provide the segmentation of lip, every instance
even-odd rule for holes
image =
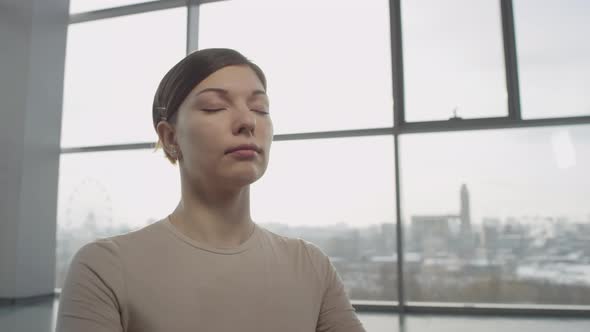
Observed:
[[[242,145],[235,146],[226,150],[225,153],[227,154],[232,153],[238,151],[254,151],[258,153],[261,153],[262,149],[258,146],[255,144],[240,144]]]

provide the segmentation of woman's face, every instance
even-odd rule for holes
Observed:
[[[269,112],[269,101],[262,84],[252,69],[247,66],[229,66],[216,71],[201,82],[189,93],[178,110],[176,126],[176,139],[182,158],[180,166],[191,181],[210,182],[227,187],[243,186],[253,183],[261,177],[267,168],[271,143],[273,135],[273,127]]]

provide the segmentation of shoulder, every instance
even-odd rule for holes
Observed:
[[[77,251],[73,258],[72,263],[77,263],[87,265],[89,264],[94,265],[103,263],[112,266],[118,260],[120,250],[113,238],[104,238],[95,240],[84,245]]]
[[[280,235],[263,227],[259,227],[261,230],[263,241],[267,242],[273,245],[273,246],[282,248],[292,252],[302,252],[308,255],[315,257],[327,257],[322,251],[321,249],[314,244],[310,242],[300,238],[291,237]]]
[[[67,277],[63,287],[67,289],[83,286],[90,289],[99,285],[106,287],[119,294],[124,289],[126,272],[130,269],[129,262],[133,260],[143,248],[143,254],[146,255],[146,249],[153,245],[153,239],[159,237],[155,235],[157,222],[130,232],[114,236],[96,239],[84,245],[76,251],[69,265]]]
[[[60,302],[58,318],[58,330],[83,330],[73,326],[80,326],[77,324],[87,324],[98,323],[111,326],[114,330],[120,324],[121,320],[126,321],[127,313],[126,305],[127,301],[125,279],[123,273],[123,265],[120,258],[120,248],[114,236],[113,237],[98,239],[84,245],[76,252],[69,266],[67,275],[60,294]]]
[[[330,261],[327,255],[316,245],[304,239],[284,236],[277,234],[267,229],[261,228],[262,230],[264,241],[270,244],[275,252],[282,252],[289,256],[288,259],[297,263],[304,263],[309,265],[316,273],[319,279],[324,279],[325,276],[330,266]]]
[[[124,278],[122,274],[122,266],[119,253],[119,249],[116,242],[109,238],[105,238],[92,241],[82,246],[75,254],[69,265],[68,272],[62,290],[60,302],[67,302],[69,310],[74,306],[75,299],[92,303],[100,302],[109,303],[114,303],[119,309],[121,307],[124,291]]]
[[[79,263],[90,266],[95,266],[107,269],[112,269],[120,266],[124,255],[133,247],[144,247],[152,240],[156,238],[155,233],[159,222],[157,222],[127,233],[96,239],[82,246],[75,254],[71,263]]]
[[[96,288],[106,287],[117,293],[123,289],[124,279],[122,272],[123,268],[120,257],[120,251],[116,242],[109,238],[95,240],[82,246],[74,255],[69,265],[67,275],[62,292],[89,293]]]

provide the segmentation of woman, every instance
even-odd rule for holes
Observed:
[[[258,226],[250,217],[249,186],[263,175],[268,163],[273,130],[264,74],[259,67],[234,50],[226,49],[205,49],[190,54],[173,67],[163,78],[155,95],[153,109],[153,123],[166,156],[172,163],[178,163],[181,181],[181,199],[177,207],[168,217],[134,232],[95,241],[81,248],[73,259],[61,295],[57,326],[57,332],[139,331],[144,332],[167,331],[245,332],[324,331],[353,332],[364,331],[344,290],[342,283],[329,259],[315,246],[302,240],[282,237]]]

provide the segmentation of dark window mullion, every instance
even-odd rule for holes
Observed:
[[[186,0],[162,0],[160,1],[154,1],[128,5],[85,12],[73,14],[69,15],[69,24],[73,24],[106,19],[118,17],[138,14],[162,10],[186,6]]]
[[[517,60],[516,41],[513,9],[512,0],[500,0],[503,38],[505,59],[506,76],[508,100],[508,109],[509,111],[508,118],[514,121],[519,121],[522,119],[520,107],[520,98]]]
[[[394,119],[394,127],[401,127],[405,122],[404,84],[403,61],[402,35],[401,8],[400,0],[389,0],[391,51],[392,86],[393,92],[392,90],[394,105],[393,111]]]
[[[196,0],[187,0],[187,44],[186,51],[187,55],[194,51],[198,50],[198,44],[199,22],[199,11],[200,1]]]
[[[399,129],[403,128],[405,121],[404,86],[403,63],[402,33],[401,10],[401,0],[389,0],[391,51],[391,57],[392,81],[394,106],[393,110],[394,122],[394,168],[396,220],[396,236],[397,258],[397,292],[400,314],[404,314],[405,298],[403,275],[404,267],[403,256],[403,235],[401,215],[401,196],[400,173]]]

